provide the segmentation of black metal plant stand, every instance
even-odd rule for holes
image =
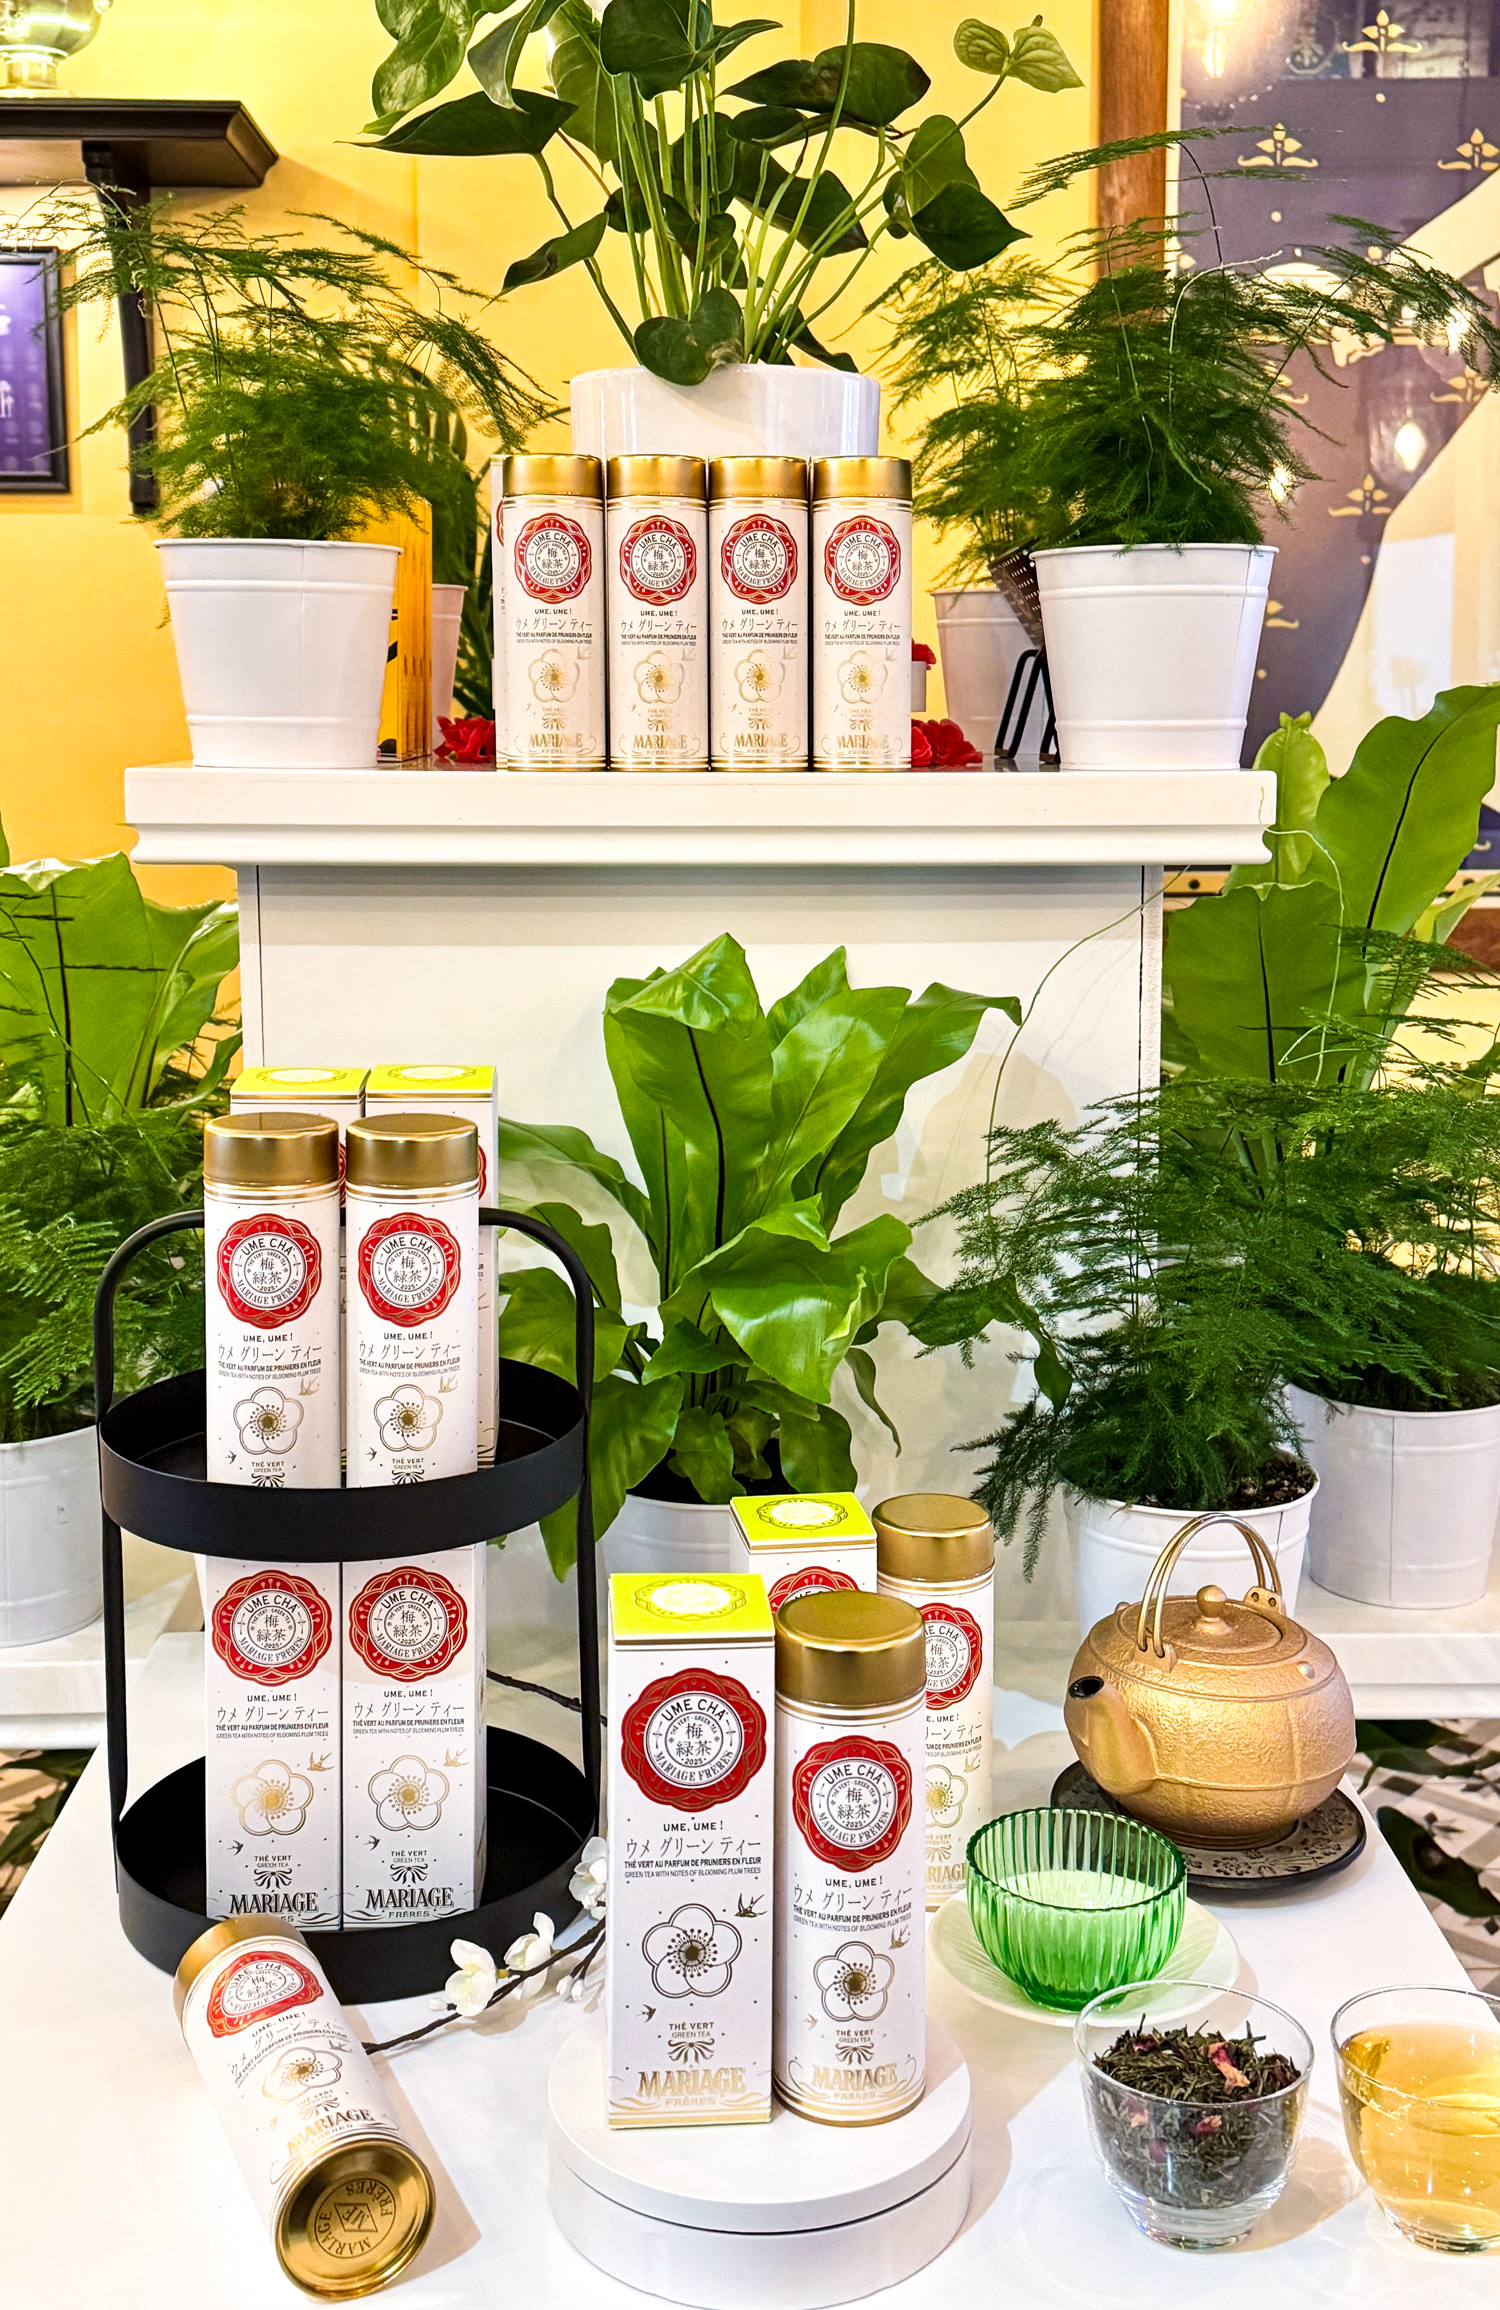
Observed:
[[[129,1806],[122,1527],[170,1548],[254,1562],[360,1562],[456,1548],[500,1538],[577,1499],[577,1594],[583,1770],[543,1743],[495,1728],[487,1732],[488,1862],[482,1902],[469,1913],[401,1926],[307,1934],[340,2000],[357,2003],[431,1992],[450,1972],[449,1944],[460,1936],[499,1954],[544,1908],[560,1926],[578,1912],[567,1886],[580,1850],[599,1820],[600,1700],[595,1563],[588,1448],[594,1305],[587,1272],[561,1236],[532,1218],[485,1207],[481,1224],[518,1231],[546,1247],[565,1268],[576,1303],[576,1387],[530,1366],[501,1362],[502,1417],[495,1465],[467,1475],[392,1488],[278,1490],[207,1483],[204,1476],[205,1378],[200,1370],[114,1401],[114,1302],[120,1280],[134,1258],[154,1240],[204,1225],[201,1210],[152,1221],[122,1244],[103,1272],[95,1304],[94,1337],[102,1510],[106,1717],[111,1821],[120,1917],[127,1938],[153,1965],[172,1972],[196,1936],[207,1930],[204,1761],[201,1757],[157,1782]]]
[[[1043,765],[1054,766],[1060,762],[1050,680],[1045,649],[1031,646],[1020,654],[1015,664],[995,744],[996,764],[1010,764],[1015,761],[1040,682],[1043,692],[1046,711],[1038,758]]]

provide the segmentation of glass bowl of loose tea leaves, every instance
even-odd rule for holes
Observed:
[[[1110,1991],[1081,2011],[1074,2028],[1091,2135],[1104,2172],[1139,2228],[1156,2241],[1188,2250],[1214,2250],[1241,2242],[1282,2194],[1305,2105],[1314,2050],[1307,2034],[1290,2015],[1259,1997],[1200,1984],[1145,1982]]]

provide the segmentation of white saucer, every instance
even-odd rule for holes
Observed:
[[[929,1953],[936,1964],[967,1993],[990,2008],[1051,2026],[1071,2028],[1077,2015],[1041,2006],[990,1960],[974,1933],[964,1893],[953,1895],[931,1918],[928,1931]],[[1196,1985],[1179,2007],[1175,2001],[1160,2004],[1153,1998],[1152,2021],[1186,2019],[1205,2002],[1195,1987],[1231,1988],[1238,1977],[1240,1960],[1237,1945],[1227,1927],[1196,1901],[1186,1901],[1182,1933],[1173,1954],[1156,1978],[1159,1985],[1180,1981]]]

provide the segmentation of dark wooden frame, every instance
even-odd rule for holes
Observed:
[[[47,474],[0,472],[0,495],[65,495],[71,488],[63,335],[57,297],[57,275],[62,253],[53,245],[8,245],[0,250],[0,267],[43,271],[45,313],[42,340],[45,352],[48,424],[50,447]]]

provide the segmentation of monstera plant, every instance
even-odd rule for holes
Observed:
[[[906,1323],[934,1291],[907,1255],[912,1231],[888,1212],[836,1233],[873,1150],[897,1129],[910,1087],[967,1054],[986,1009],[1001,1009],[1019,1025],[1020,1004],[932,984],[914,999],[904,987],[850,987],[842,948],[822,960],[791,993],[764,1010],[741,946],[723,934],[677,969],[614,982],[605,1001],[604,1046],[641,1184],[577,1128],[499,1122],[500,1165],[556,1173],[605,1196],[651,1262],[656,1307],[648,1321],[633,1321],[624,1303],[612,1224],[588,1221],[571,1202],[510,1203],[550,1222],[581,1255],[594,1285],[597,1335],[592,1466],[597,1529],[606,1530],[629,1490],[662,1466],[701,1502],[723,1502],[777,1473],[795,1490],[853,1489],[850,1427],[830,1399],[835,1372],[845,1364],[860,1396],[882,1421],[869,1345],[884,1322]],[[573,1377],[573,1303],[557,1274],[535,1266],[501,1276],[500,1353]],[[543,1523],[558,1574],[574,1559],[572,1507]]]
[[[809,58],[783,57],[722,88],[725,66],[745,41],[780,29],[773,19],[715,23],[710,0],[610,0],[597,15],[589,0],[526,0],[503,11],[476,0],[376,0],[380,20],[397,42],[374,76],[372,130],[385,150],[417,155],[532,155],[561,229],[507,269],[507,292],[580,263],[643,367],[677,384],[696,384],[725,362],[787,362],[793,348],[849,370],[850,357],[825,351],[813,329],[879,241],[911,237],[945,267],[961,271],[987,262],[1021,234],[982,189],[965,151],[964,130],[1011,79],[1050,93],[1082,84],[1041,16],[1008,36],[971,18],[953,36],[956,56],[987,85],[960,120],[939,112],[912,118],[930,88],[929,74],[902,48],[855,40],[855,0],[848,0],[844,41]],[[603,203],[576,221],[559,196],[547,148],[560,147],[582,161]],[[637,319],[629,318],[609,289],[601,259],[608,233],[619,233],[628,255]],[[516,85],[525,43],[545,33],[547,91]],[[466,66],[479,83],[478,91],[422,111]],[[826,290],[822,267],[837,262],[837,284]]]

